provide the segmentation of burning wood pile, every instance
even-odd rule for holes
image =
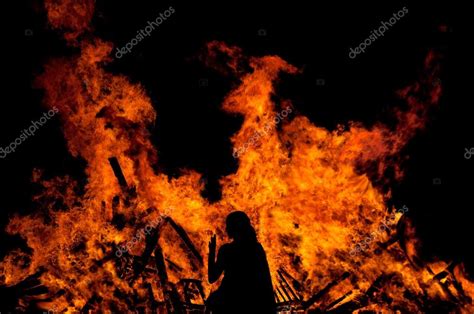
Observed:
[[[429,110],[437,105],[441,92],[441,84],[432,84],[440,73],[436,53],[428,53],[424,65],[426,76],[397,92],[405,104],[395,111],[393,127],[379,122],[369,128],[353,121],[332,131],[316,125],[295,111],[289,99],[278,99],[275,88],[280,72],[296,75],[301,71],[277,56],[246,57],[240,49],[217,42],[207,44],[206,63],[213,66],[223,54],[228,63],[218,67],[238,78],[240,83],[224,99],[222,110],[244,117],[241,128],[231,139],[239,164],[237,172],[221,178],[222,198],[214,204],[202,197],[203,184],[199,173],[187,169],[176,179],[159,172],[157,151],[150,139],[150,130],[156,118],[155,109],[143,86],[129,82],[127,77],[106,71],[104,65],[112,63],[112,44],[94,36],[90,24],[94,11],[94,1],[46,0],[45,7],[50,27],[62,32],[73,54],[67,57],[50,59],[44,66],[44,72],[36,78],[35,87],[44,91],[43,103],[46,108],[57,107],[68,152],[82,162],[85,179],[66,174],[50,178],[37,168],[32,175],[32,182],[41,188],[34,199],[38,211],[10,218],[6,232],[20,235],[28,249],[13,249],[0,264],[0,282],[2,291],[16,301],[15,310],[25,312],[38,308],[55,312],[112,313],[198,313],[204,311],[204,303],[212,288],[208,283],[206,269],[207,242],[215,231],[219,239],[225,239],[225,216],[235,210],[246,211],[266,252],[280,313],[326,312],[335,313],[390,312],[417,313],[441,309],[455,313],[473,313],[474,288],[461,263],[423,263],[416,258],[419,244],[409,220],[392,204],[390,191],[379,187],[403,178],[400,151],[416,133],[424,128]]]
[[[97,266],[103,266],[105,262],[113,260],[116,274],[133,289],[140,277],[148,293],[144,295],[139,295],[135,289],[133,295],[117,289],[115,293],[130,307],[142,312],[161,313],[204,313],[206,296],[201,279],[183,278],[174,283],[169,280],[168,269],[178,274],[182,273],[182,268],[170,259],[164,257],[163,250],[158,242],[161,232],[167,226],[175,232],[188,254],[188,262],[195,271],[204,267],[203,258],[184,229],[169,216],[164,216],[150,228],[145,228],[144,249],[141,255],[129,254],[127,247],[120,249],[111,244],[116,254],[110,254],[95,262]],[[397,273],[379,275],[363,294],[353,297],[352,289],[334,300],[328,296],[331,290],[343,282],[353,282],[358,280],[357,275],[345,272],[338,276],[317,292],[304,301],[303,296],[305,290],[303,284],[287,272],[285,268],[281,267],[275,272],[274,291],[279,313],[351,313],[358,310],[370,308],[379,302],[382,297],[388,298],[383,291],[383,286],[397,280]],[[447,295],[446,305],[448,310],[450,304],[468,304],[471,300],[454,274],[455,264],[450,264],[436,275],[428,265],[425,270],[433,277],[428,284],[442,290]],[[3,287],[4,294],[13,293],[13,297],[23,301],[26,297],[37,296],[37,302],[52,302],[54,298],[63,295],[61,291],[48,296],[48,289],[38,280],[45,270],[41,270],[18,283],[9,287]],[[115,196],[115,202],[134,203],[137,196],[134,187],[129,187],[116,157],[110,157],[109,161],[123,193]],[[103,298],[94,293],[81,309],[80,313],[100,312]],[[428,296],[421,300],[407,290],[408,296],[424,312],[430,312]],[[404,245],[398,242],[399,233],[387,242],[378,244],[380,249],[386,250],[393,245]],[[114,213],[111,224],[120,229],[127,223],[118,213]],[[158,210],[149,207],[147,214]],[[163,296],[159,302],[156,298],[157,294]],[[397,231],[402,232],[400,226]]]

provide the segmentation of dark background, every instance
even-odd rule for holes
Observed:
[[[156,124],[152,130],[153,140],[158,148],[160,165],[167,174],[177,176],[181,168],[192,168],[204,174],[208,183],[204,195],[212,200],[219,199],[218,178],[236,170],[237,164],[233,158],[229,137],[240,128],[241,118],[220,111],[221,100],[231,90],[233,82],[203,65],[198,58],[206,42],[217,39],[242,48],[246,55],[262,55],[275,54],[304,70],[302,75],[286,78],[279,87],[279,94],[292,100],[296,110],[318,125],[333,129],[338,124],[352,120],[361,121],[368,126],[380,119],[397,101],[394,91],[418,79],[423,69],[423,61],[430,48],[443,54],[441,79],[444,90],[440,108],[433,112],[426,131],[417,135],[403,152],[411,158],[405,163],[406,179],[393,187],[395,203],[407,205],[425,244],[425,256],[471,260],[472,238],[471,223],[474,157],[469,160],[464,159],[465,148],[474,147],[471,104],[463,94],[473,84],[460,76],[464,72],[469,52],[463,46],[467,39],[459,12],[463,10],[455,5],[421,4],[329,4],[323,1],[305,5],[295,2],[256,4],[237,2],[229,4],[186,4],[174,1],[98,1],[93,21],[96,35],[121,47],[160,13],[172,6],[177,11],[148,37],[135,46],[131,52],[107,67],[110,72],[126,74],[133,81],[144,85],[158,113]],[[74,54],[76,50],[67,47],[59,34],[48,27],[41,1],[24,1],[20,14],[21,18],[14,32],[9,32],[19,43],[2,62],[5,68],[16,65],[1,84],[5,102],[1,105],[0,146],[5,147],[45,111],[41,106],[41,91],[32,89],[33,78],[40,72],[45,61],[54,57]],[[30,199],[36,188],[29,182],[33,168],[45,169],[47,176],[69,174],[81,178],[84,164],[68,155],[58,120],[53,118],[32,137],[20,145],[17,151],[0,160],[1,181],[0,198],[0,230],[4,228],[10,214],[34,210]],[[354,60],[348,57],[349,48],[357,45],[376,28],[404,6],[410,11]],[[21,243],[19,239],[1,233],[0,258],[11,248]],[[438,177],[442,184],[433,184]],[[322,78],[324,85],[316,84]]]

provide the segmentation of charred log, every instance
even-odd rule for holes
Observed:
[[[282,267],[280,267],[279,270],[285,277],[291,280],[292,287],[297,291],[301,291],[303,287],[303,285],[296,279],[292,276]]]
[[[36,298],[37,301],[49,301],[49,299],[45,299],[39,300],[38,297],[39,295],[47,293],[48,289],[42,285],[39,279],[42,274],[44,273],[44,269],[41,269],[34,274],[29,276],[22,281],[17,284],[8,286],[6,285],[0,285],[0,294],[4,300],[2,304],[2,308],[7,311],[11,311],[15,312],[20,301],[27,298],[31,299]]]
[[[117,179],[120,186],[123,190],[127,190],[128,189],[128,185],[126,180],[119,163],[117,158],[115,157],[110,157],[108,160]]]
[[[317,293],[315,294],[306,301],[303,302],[303,309],[307,309],[320,299],[329,292],[332,288],[333,287],[342,281],[350,276],[350,272],[345,272],[338,278],[337,278],[328,284],[321,290]]]
[[[205,306],[205,296],[201,280],[193,279],[183,279],[178,283],[183,286],[183,293],[185,302],[184,305],[186,309],[191,310],[204,310]],[[200,304],[193,303],[192,300],[200,297]]]
[[[150,233],[146,235],[145,240],[145,249],[141,256],[135,259],[133,267],[134,271],[133,281],[137,279],[141,274],[144,270],[149,261],[153,251],[157,247],[158,243],[159,233],[159,228],[154,228]]]
[[[194,245],[184,229],[171,218],[171,217],[167,216],[165,219],[169,224],[177,233],[178,234],[194,257],[198,262],[201,267],[205,264],[203,264],[203,259],[199,252]]]
[[[156,246],[156,248],[154,252],[156,266],[157,268],[157,273],[162,287],[165,287],[168,281],[168,276],[163,254],[160,246]]]
[[[152,312],[153,313],[157,313],[159,305],[159,304],[154,297],[152,285],[149,283],[147,283],[145,284],[147,289],[149,301],[150,303],[150,308]]]
[[[289,284],[283,275],[282,271],[280,270],[276,271],[281,279],[281,280],[280,284],[284,284],[288,290],[292,297],[292,300],[296,300],[300,301],[300,296],[299,296],[295,293],[293,289]]]

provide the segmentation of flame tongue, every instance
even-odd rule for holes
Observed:
[[[52,0],[45,0],[45,6],[49,23],[53,29],[59,29],[64,31],[64,38],[71,44],[76,45],[78,37],[88,30],[89,30],[89,25],[93,17],[95,6],[95,0],[84,0],[79,2],[72,0],[62,0],[58,1]]]
[[[33,180],[42,184],[45,190],[36,197],[41,214],[12,218],[6,231],[20,234],[32,250],[30,254],[14,250],[1,264],[7,284],[17,283],[40,268],[46,268],[41,280],[56,297],[48,307],[71,312],[86,308],[97,301],[108,310],[127,311],[132,301],[147,305],[151,285],[174,283],[183,278],[197,278],[206,283],[205,265],[201,265],[199,258],[206,255],[208,236],[216,230],[222,239],[225,216],[232,210],[242,210],[248,213],[266,250],[276,289],[282,287],[285,275],[301,285],[294,291],[327,311],[341,301],[378,311],[397,309],[413,312],[422,311],[416,298],[421,295],[430,300],[447,300],[461,297],[433,281],[433,273],[412,267],[397,242],[395,226],[402,215],[385,205],[390,193],[382,193],[370,179],[382,177],[390,167],[401,177],[397,153],[416,132],[424,127],[427,109],[438,102],[442,87],[431,83],[438,73],[434,55],[429,53],[426,63],[428,76],[424,80],[426,86],[416,83],[400,91],[400,96],[407,100],[408,110],[397,112],[398,123],[394,130],[380,123],[367,129],[357,123],[331,131],[313,124],[305,117],[297,114],[289,101],[282,101],[276,106],[272,98],[275,94],[274,84],[282,72],[297,74],[298,69],[276,56],[245,59],[240,49],[215,42],[208,44],[209,51],[228,55],[228,68],[240,77],[240,83],[223,101],[223,110],[244,116],[242,127],[232,138],[235,156],[239,161],[238,171],[221,179],[222,199],[213,205],[201,197],[201,174],[188,170],[173,180],[151,168],[157,161],[156,150],[150,142],[148,127],[154,123],[156,115],[149,98],[140,84],[132,84],[126,77],[109,73],[102,68],[105,63],[110,62],[111,44],[95,39],[80,42],[78,55],[49,61],[35,84],[44,90],[44,106],[58,109],[69,153],[85,160],[87,181],[84,187],[68,176],[44,180],[40,171],[35,171]],[[160,229],[158,244],[163,251],[153,253],[155,263],[131,284],[118,270],[134,256],[150,256],[143,232],[152,223]],[[77,25],[68,29],[84,32],[90,18],[90,5],[84,8],[68,22],[59,22],[56,11],[73,2],[61,0],[57,6],[47,1],[48,16],[52,25]],[[108,161],[110,157],[116,157],[128,185],[120,186]],[[472,286],[464,277],[462,267],[454,269],[468,295],[473,295]],[[354,254],[354,245],[364,240],[368,249]],[[168,279],[157,276],[161,262],[168,270]],[[125,253],[117,259],[117,248],[131,243]],[[163,300],[162,289],[152,289],[153,298]],[[251,71],[246,74],[240,64],[249,61]],[[313,295],[328,286],[325,295]],[[21,259],[29,261],[21,265],[16,262]],[[281,297],[286,291],[277,291]]]

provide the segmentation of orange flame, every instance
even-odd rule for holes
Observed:
[[[74,157],[85,159],[87,183],[83,186],[68,176],[45,180],[37,169],[32,178],[45,188],[36,198],[43,208],[27,217],[13,216],[6,230],[10,233],[22,235],[32,252],[12,251],[0,264],[6,284],[17,283],[40,268],[46,269],[40,280],[58,297],[44,307],[77,313],[94,295],[102,298],[102,310],[126,311],[130,308],[121,295],[135,295],[146,304],[146,283],[157,283],[156,275],[139,278],[132,287],[117,272],[114,250],[134,237],[138,231],[165,214],[184,227],[201,256],[206,256],[208,236],[216,230],[220,238],[224,238],[224,218],[232,210],[242,210],[248,213],[266,250],[271,270],[275,273],[281,266],[304,286],[300,292],[305,300],[345,272],[350,273],[314,305],[323,308],[342,295],[349,294],[343,302],[371,299],[364,310],[420,312],[419,297],[429,300],[448,300],[451,296],[426,269],[413,266],[397,242],[389,242],[398,234],[393,226],[375,234],[367,252],[351,254],[354,245],[378,230],[382,222],[388,218],[394,226],[402,216],[386,205],[390,192],[383,193],[372,181],[383,177],[388,168],[395,169],[397,179],[402,178],[398,153],[417,131],[424,128],[428,110],[438,103],[442,86],[432,83],[437,77],[438,67],[435,53],[429,53],[425,63],[426,77],[398,93],[407,102],[407,109],[396,111],[397,124],[394,129],[380,123],[367,128],[354,121],[333,131],[314,125],[305,117],[295,113],[290,101],[274,102],[275,84],[281,72],[296,74],[300,71],[276,55],[246,59],[240,49],[213,41],[207,46],[210,57],[206,62],[212,64],[216,52],[228,56],[228,67],[240,80],[240,85],[229,93],[221,106],[226,112],[243,115],[242,128],[231,138],[234,149],[247,147],[238,154],[239,166],[237,172],[221,179],[222,200],[211,204],[201,196],[200,173],[190,170],[174,180],[152,168],[158,161],[156,149],[150,141],[149,128],[157,118],[151,102],[142,85],[132,83],[124,76],[109,73],[102,67],[111,60],[112,45],[99,39],[80,40],[76,56],[51,60],[36,81],[36,86],[44,90],[44,105],[49,109],[57,106],[68,150]],[[79,5],[72,1],[48,1],[46,7],[52,27],[66,29],[66,38],[75,39],[90,26],[94,6],[93,0]],[[159,241],[166,259],[171,283],[183,278],[196,278],[207,282],[205,266],[197,266],[171,230],[163,228]],[[136,187],[136,196],[127,198],[107,162],[110,156],[117,157],[129,186]],[[453,273],[470,299],[460,306],[464,312],[472,312],[474,291],[459,265]],[[141,255],[145,247],[144,240],[129,248],[132,255]],[[386,281],[381,289],[370,290],[381,277]],[[124,218],[120,227],[112,221],[118,213]],[[246,74],[240,65],[249,62],[251,72]],[[155,299],[162,300],[163,296],[155,290]],[[285,109],[288,116],[276,118]],[[23,264],[15,263],[21,258],[28,261]],[[274,273],[274,285],[280,280]],[[206,293],[212,288],[205,284]],[[59,201],[62,209],[55,208]]]

